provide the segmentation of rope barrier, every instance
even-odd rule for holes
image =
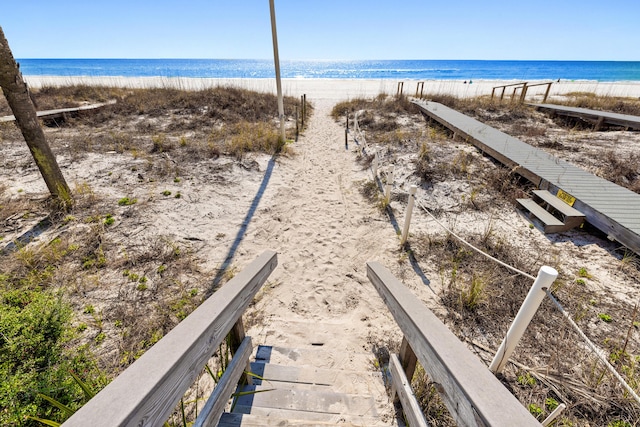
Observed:
[[[570,315],[553,295],[549,289],[543,289],[555,307],[584,341],[590,349],[603,364],[607,369],[618,381],[634,400],[640,405],[640,396],[629,386],[625,380],[616,370],[607,359],[606,353],[595,345],[572,319]],[[410,194],[409,197],[413,197],[416,203],[439,225],[446,231],[462,243],[483,256],[516,273],[535,281],[535,277],[530,274],[509,265],[476,247],[459,236],[439,221],[415,196]],[[358,113],[355,116],[355,127],[358,133],[361,134],[357,120]],[[365,139],[364,144],[367,144]]]
[[[640,404],[640,397],[628,384],[625,380],[616,370],[607,359],[606,353],[594,344],[571,318],[569,314],[560,303],[553,295],[548,288],[543,289],[555,307],[568,322],[571,326],[585,342],[590,349],[603,364],[607,369],[618,381],[637,403]],[[466,241],[451,230],[439,221],[423,204],[416,200],[416,202],[425,212],[431,216],[436,223],[462,243],[483,256],[514,272],[535,281],[535,277],[527,273],[505,263],[490,255]]]

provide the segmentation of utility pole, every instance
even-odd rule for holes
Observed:
[[[276,79],[278,103],[278,109],[280,124],[280,136],[282,145],[286,142],[283,98],[281,80],[278,48],[277,37],[276,22],[274,0],[269,0],[270,6],[271,23],[274,54],[274,58]]]
[[[53,198],[64,208],[70,208],[73,202],[70,190],[61,172],[54,155],[47,142],[43,131],[38,120],[35,108],[29,94],[27,86],[20,72],[1,27],[0,28],[0,85],[20,129],[39,170]]]

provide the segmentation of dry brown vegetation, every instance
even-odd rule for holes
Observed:
[[[640,371],[639,319],[634,297],[619,299],[624,290],[606,291],[610,277],[597,277],[593,270],[612,269],[616,281],[625,283],[629,292],[640,282],[637,256],[610,244],[597,231],[589,227],[547,240],[534,238],[535,229],[530,230],[530,238],[520,238],[500,224],[514,221],[503,214],[514,210],[515,198],[524,196],[531,187],[526,181],[478,153],[475,148],[451,139],[451,133],[437,124],[426,124],[423,118],[410,108],[399,107],[407,102],[393,98],[370,100],[359,99],[342,104],[334,111],[336,119],[343,122],[346,111],[366,110],[359,126],[366,131],[367,142],[377,148],[383,164],[396,164],[397,186],[417,180],[424,195],[423,203],[443,222],[481,250],[535,277],[539,265],[550,265],[560,272],[552,291],[591,340],[608,354],[610,361],[635,390],[639,391]],[[640,409],[590,351],[549,300],[545,299],[513,357],[516,363],[509,366],[500,377],[504,385],[541,421],[562,401],[568,407],[555,426],[637,426]],[[415,232],[405,249],[420,265],[429,266],[441,290],[435,312],[459,338],[468,344],[488,365],[531,285],[531,281],[493,263],[441,229],[429,232]],[[552,120],[545,115],[525,106],[494,103],[485,98],[472,100],[438,96],[433,98],[534,145],[547,149],[565,160],[580,159],[589,150],[589,167],[605,178],[638,191],[638,158],[620,154],[640,145],[640,138],[633,132],[580,130]],[[424,370],[419,369],[413,379],[413,385],[430,424],[445,426],[454,425]],[[599,265],[585,262],[587,247],[597,244],[609,251]],[[552,244],[555,242],[576,242],[570,254]],[[631,146],[626,147],[610,143],[612,132]],[[375,186],[366,185],[362,192],[375,201]],[[388,129],[401,129],[403,137],[387,138]],[[386,122],[384,129],[378,129],[375,122]],[[368,168],[370,157],[362,157],[363,164]],[[400,343],[387,343],[390,352]],[[439,205],[430,201],[438,197]]]
[[[45,133],[54,151],[66,167],[83,159],[88,160],[93,184],[78,179],[73,188],[75,204],[71,212],[53,213],[46,198],[35,198],[0,182],[0,308],[13,312],[15,304],[25,307],[41,293],[58,300],[74,314],[57,326],[56,343],[38,341],[37,345],[65,348],[59,367],[81,369],[81,378],[97,389],[134,361],[200,304],[203,298],[234,274],[233,265],[226,271],[213,271],[194,253],[200,239],[180,239],[149,223],[149,215],[159,201],[180,201],[180,191],[163,190],[171,185],[178,187],[182,180],[202,179],[226,185],[224,172],[235,165],[244,170],[257,169],[257,163],[249,157],[255,153],[284,154],[290,149],[278,140],[276,96],[230,88],[221,88],[192,92],[169,89],[132,90],[76,86],[68,88],[46,88],[34,93],[39,109],[66,107],[116,99],[116,103],[92,112],[46,123]],[[0,413],[0,424],[11,425],[29,415],[60,419],[47,403],[35,395],[42,390],[65,404],[77,407],[81,399],[66,371],[54,372],[63,384],[54,389],[46,382],[55,376],[44,368],[37,379],[29,368],[31,361],[24,354],[10,370],[17,375],[7,383],[2,403],[15,410]],[[0,129],[0,145],[4,155],[1,167],[19,177],[35,170],[15,123],[4,123]],[[292,138],[295,130],[291,115],[299,100],[287,97],[288,133]],[[6,346],[14,340],[2,322],[2,355],[13,358]],[[36,230],[33,243],[19,237]],[[97,154],[105,157],[109,163],[99,167]],[[13,324],[12,328],[29,328],[28,324]],[[50,331],[44,331],[43,336],[53,339]],[[205,171],[194,179],[196,169]],[[84,355],[81,363],[76,360],[79,353]]]

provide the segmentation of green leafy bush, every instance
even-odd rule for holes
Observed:
[[[6,408],[0,412],[0,425],[11,426],[40,425],[26,416],[38,416],[49,419],[61,419],[57,409],[51,407],[39,397],[38,393],[46,394],[67,405],[73,407],[82,395],[75,391],[69,372],[77,372],[83,375],[93,369],[88,353],[82,349],[74,355],[68,351],[66,345],[69,341],[71,310],[59,295],[46,291],[26,289],[6,289],[6,280],[1,287],[4,291],[0,299],[0,379],[0,407]]]

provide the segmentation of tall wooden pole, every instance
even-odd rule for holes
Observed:
[[[278,108],[280,124],[280,137],[283,144],[286,140],[284,117],[284,112],[282,88],[281,82],[279,58],[277,38],[276,22],[274,0],[270,0],[270,9],[272,33],[274,57],[277,91],[278,103]]]
[[[55,158],[47,142],[43,131],[38,120],[35,108],[29,94],[27,86],[20,72],[1,27],[0,28],[0,85],[22,134],[51,194],[62,207],[71,208],[72,198],[70,190],[62,174]]]

